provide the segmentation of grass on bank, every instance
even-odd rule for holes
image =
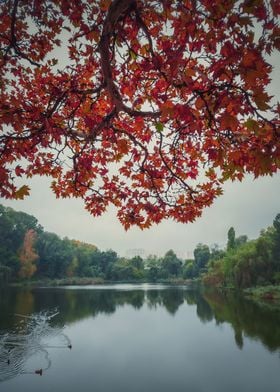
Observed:
[[[10,286],[25,287],[31,286],[33,287],[37,287],[41,286],[45,287],[64,286],[80,286],[91,285],[114,284],[139,284],[146,283],[155,284],[188,285],[195,282],[193,280],[189,280],[176,278],[172,279],[160,279],[155,282],[144,280],[130,280],[108,281],[97,277],[93,278],[87,277],[66,277],[68,278],[54,279],[42,279],[38,280],[34,279],[28,279],[9,283]]]
[[[280,285],[268,285],[266,286],[260,286],[244,289],[244,293],[254,299],[257,299],[271,301],[280,301]]]

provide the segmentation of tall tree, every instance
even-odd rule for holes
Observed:
[[[16,211],[11,208],[0,205],[0,263],[8,267],[10,271],[9,275],[13,278],[17,277],[21,267],[19,258],[25,245],[26,237],[26,233],[30,232],[39,233],[42,231],[42,227],[38,223],[36,218],[25,213]]]
[[[228,179],[242,179],[245,173],[252,173],[257,176],[276,172],[280,165],[280,141],[277,123],[279,116],[279,105],[273,103],[266,91],[272,68],[267,61],[267,55],[280,48],[277,21],[280,11],[277,0],[187,0],[183,1],[141,0],[5,0],[0,2],[0,112],[0,197],[22,199],[29,193],[28,185],[18,185],[17,178],[44,175],[53,177],[52,189],[58,197],[81,197],[92,215],[101,215],[110,203],[118,208],[118,217],[126,229],[135,224],[143,228],[167,218],[182,222],[193,221],[222,191],[222,184]]]
[[[146,260],[147,272],[147,277],[149,281],[155,282],[160,278],[161,272],[161,265],[160,261],[157,257],[156,255],[149,255]]]
[[[166,253],[162,259],[162,268],[167,274],[166,278],[167,277],[171,276],[177,276],[180,274],[182,266],[182,262],[181,261],[177,256],[173,250],[172,249],[166,252]]]
[[[19,258],[21,266],[20,265],[19,276],[22,278],[28,278],[32,277],[35,272],[37,268],[35,262],[38,258],[39,257],[34,248],[35,243],[36,239],[37,236],[35,231],[31,229],[29,229],[25,234],[23,244],[20,251]]]
[[[275,259],[275,263],[277,264],[279,272],[280,270],[280,213],[279,215],[278,213],[273,222],[273,226],[275,230],[273,234],[273,243],[274,241],[273,250],[273,254]]]
[[[231,227],[228,231],[227,238],[228,236],[227,246],[227,250],[230,250],[235,248],[236,244],[235,235],[235,231],[233,227]]]
[[[210,259],[210,250],[208,246],[204,244],[200,243],[196,246],[196,247],[194,251],[194,264],[195,272],[198,273],[205,268],[207,264]]]
[[[60,278],[65,277],[68,268],[72,260],[75,255],[71,241],[61,240],[57,235],[53,233],[44,232],[39,236],[38,241],[37,248],[39,256],[38,271],[38,275],[50,278]]]

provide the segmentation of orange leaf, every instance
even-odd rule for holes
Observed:
[[[223,129],[227,129],[229,128],[233,130],[236,130],[238,126],[239,123],[237,119],[233,116],[227,113],[224,113],[220,121],[221,125],[221,126]]]
[[[256,104],[259,109],[264,111],[270,108],[270,107],[267,103],[270,99],[270,98],[267,93],[263,92],[259,92],[259,93],[254,95],[254,100]]]
[[[122,140],[118,140],[117,144],[119,152],[123,154],[124,154],[128,153],[129,149],[129,147],[128,142],[124,139],[120,139]]]

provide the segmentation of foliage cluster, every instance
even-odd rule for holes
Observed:
[[[0,281],[14,281],[32,278],[37,280],[44,279],[66,279],[70,282],[83,281],[90,279],[95,282],[110,281],[148,281],[152,282],[177,281],[192,279],[201,279],[204,283],[219,286],[229,286],[241,288],[251,287],[256,285],[275,284],[280,284],[280,214],[273,220],[273,226],[262,231],[258,239],[248,241],[247,236],[243,235],[236,237],[234,228],[229,229],[226,249],[221,249],[215,244],[210,249],[208,245],[200,243],[195,247],[193,259],[181,260],[171,248],[163,257],[151,255],[144,259],[139,256],[135,256],[131,258],[119,257],[114,250],[101,251],[94,245],[67,238],[62,239],[57,235],[44,230],[35,217],[0,205]]]
[[[208,264],[208,271],[203,278],[203,282],[223,286],[230,286],[242,288],[280,283],[280,213],[275,218],[271,227],[261,231],[259,239],[247,241],[246,236],[241,236],[235,239],[234,229],[232,227],[228,233],[228,239],[227,250],[220,259],[215,258]]]
[[[278,19],[280,13],[279,0],[203,0],[199,1],[125,0],[7,0],[0,3],[0,197],[22,199],[29,194],[28,179],[36,175],[52,177],[52,191],[59,197],[78,197],[83,199],[86,209],[94,216],[102,215],[111,204],[116,208],[118,217],[126,230],[135,224],[143,229],[168,218],[184,223],[193,221],[221,194],[225,181],[243,179],[246,172],[257,176],[276,173],[280,166],[279,117],[280,105],[267,93],[273,67],[268,62],[269,56],[280,48]]]

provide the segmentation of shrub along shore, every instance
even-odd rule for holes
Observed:
[[[137,256],[130,258],[121,257],[113,250],[100,251],[95,245],[67,238],[61,239],[57,234],[46,232],[35,217],[0,205],[0,285],[7,284],[40,286],[93,285],[112,283],[142,283],[147,282],[185,285],[198,282],[206,286],[213,286],[224,289],[232,288],[242,290],[251,297],[272,301],[280,301],[280,213],[276,216],[271,226],[261,231],[260,235],[257,239],[249,240],[246,235],[236,236],[234,228],[229,229],[227,235],[227,244],[225,248],[221,248],[217,245],[209,246],[200,242],[194,250],[193,258],[184,260],[178,257],[172,249],[166,252],[162,258],[152,254],[144,258]]]

